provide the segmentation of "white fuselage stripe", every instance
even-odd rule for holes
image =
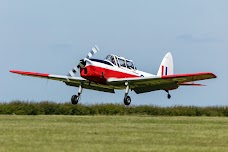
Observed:
[[[133,70],[123,67],[119,67],[115,65],[113,66],[102,63],[97,62],[95,61],[91,61],[90,59],[90,63],[89,65],[88,62],[86,66],[90,65],[95,66],[102,68],[105,68],[110,70],[124,73],[134,75],[140,77],[144,77],[155,76],[155,75],[148,73],[138,70]]]

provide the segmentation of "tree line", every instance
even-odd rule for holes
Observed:
[[[18,115],[136,115],[159,116],[217,116],[221,117],[224,116],[228,116],[228,106],[209,106],[205,107],[191,106],[181,106],[161,107],[153,105],[127,106],[119,104],[104,104],[84,105],[80,104],[76,105],[72,105],[71,103],[59,103],[47,101],[37,102],[14,101],[7,103],[0,103],[0,114],[4,114],[11,115],[13,114]]]

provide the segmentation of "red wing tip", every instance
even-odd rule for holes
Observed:
[[[214,73],[208,72],[204,74],[208,74],[213,76],[213,78],[217,78],[217,77]]]
[[[162,76],[162,78],[167,78],[178,77],[191,76],[204,75],[211,75],[213,79],[214,78],[216,78],[218,77],[214,74],[210,72],[199,72],[201,73],[197,73],[183,74],[178,74],[170,75]]]
[[[31,72],[16,70],[10,70],[11,73],[14,73],[24,75],[34,76],[43,77],[47,77],[50,75],[45,73],[43,73]]]
[[[11,74],[12,73],[20,74],[24,72],[25,71],[14,70],[10,70]]]
[[[15,70],[10,70],[11,73],[16,73],[21,71]]]

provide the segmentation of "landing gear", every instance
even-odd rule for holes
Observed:
[[[170,95],[168,90],[165,91],[168,93],[167,96],[168,99],[171,99],[171,95]]]
[[[71,103],[75,105],[76,104],[79,102],[81,93],[82,93],[82,85],[79,86],[78,95],[73,95],[71,98]]]
[[[126,89],[124,99],[124,104],[126,105],[130,105],[131,101],[130,95],[129,97],[128,95],[130,87],[129,86],[127,81],[125,84],[126,85]]]
[[[79,97],[77,95],[73,95],[71,98],[71,103],[73,104],[77,104],[79,100]]]
[[[124,99],[124,104],[126,105],[130,105],[131,101],[131,100],[130,96],[126,96]]]
[[[171,95],[169,93],[167,96],[168,99],[171,99]]]

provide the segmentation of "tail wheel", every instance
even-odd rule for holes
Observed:
[[[130,96],[126,96],[124,99],[124,104],[126,105],[130,105],[131,101],[131,100]]]
[[[168,99],[171,99],[171,95],[169,93],[167,96]]]
[[[71,103],[73,104],[77,104],[79,100],[79,97],[77,95],[73,95],[71,98]]]
[[[171,95],[169,94],[169,90],[165,90],[168,94],[167,93],[167,98],[170,99],[171,99]]]

